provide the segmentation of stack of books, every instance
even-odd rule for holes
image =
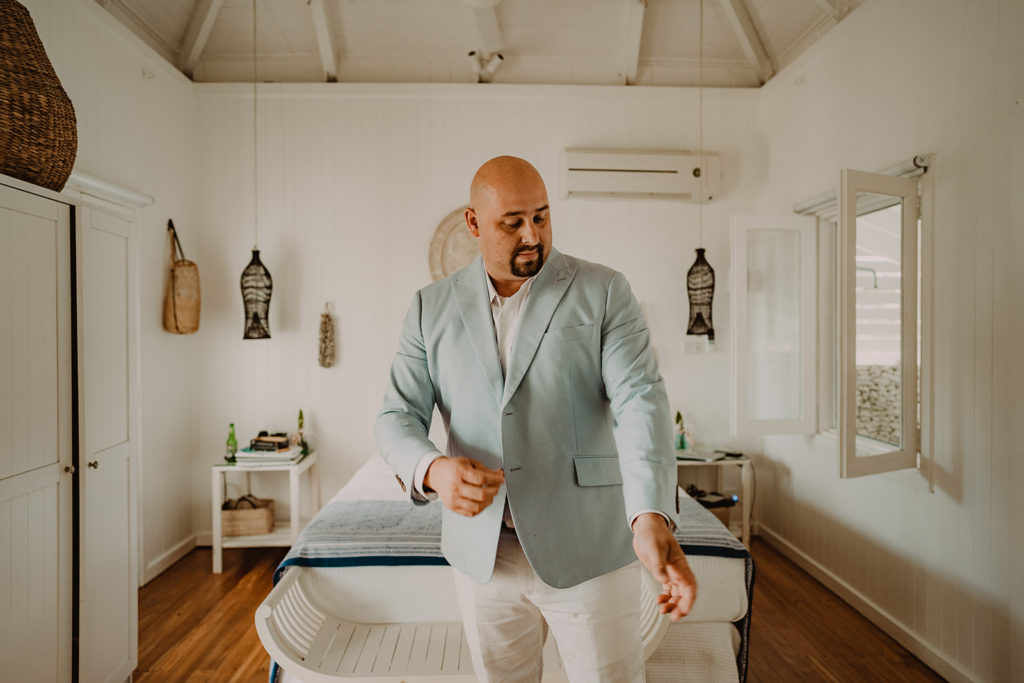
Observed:
[[[237,464],[253,465],[278,465],[295,463],[302,459],[303,455],[301,446],[295,446],[276,451],[256,450],[249,448],[240,449],[236,454],[236,460]]]

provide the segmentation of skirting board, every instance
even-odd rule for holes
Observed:
[[[155,578],[197,546],[197,536],[193,535],[188,537],[147,564],[144,569],[143,574],[141,578],[140,587]]]
[[[866,618],[906,648],[946,680],[959,682],[982,683],[979,679],[963,669],[929,644],[884,610],[853,587],[762,523],[758,525],[759,535],[773,547],[813,576]]]

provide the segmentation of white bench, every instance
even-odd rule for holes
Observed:
[[[306,683],[333,683],[340,679],[372,681],[376,683],[400,683],[415,677],[416,683],[445,683],[465,677],[467,682],[475,680],[463,627],[460,622],[362,624],[348,621],[321,608],[303,585],[304,567],[292,566],[285,574],[256,611],[255,619],[258,635],[274,661]],[[651,592],[661,589],[645,569],[638,596],[641,601],[641,633],[647,658],[657,649],[669,625],[669,620],[658,612]],[[553,638],[549,638],[544,651],[544,683],[567,683]]]

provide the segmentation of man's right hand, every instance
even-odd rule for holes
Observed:
[[[424,486],[436,492],[446,507],[461,515],[474,516],[490,505],[504,480],[503,471],[489,469],[479,462],[465,457],[439,457],[429,466],[423,480]]]

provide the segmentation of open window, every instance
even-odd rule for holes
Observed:
[[[829,192],[794,206],[795,217],[734,217],[733,222],[732,284],[734,333],[732,426],[734,435],[801,433],[836,439],[840,477],[849,478],[922,466],[920,455],[930,453],[931,420],[930,297],[920,283],[931,283],[931,260],[923,238],[930,221],[930,155],[922,155],[877,174],[843,169],[839,193]]]
[[[838,428],[841,477],[846,478],[917,467],[919,449],[919,322],[918,311],[919,219],[918,180],[851,170],[842,170],[841,179],[838,246],[839,255],[838,358],[839,392]]]

